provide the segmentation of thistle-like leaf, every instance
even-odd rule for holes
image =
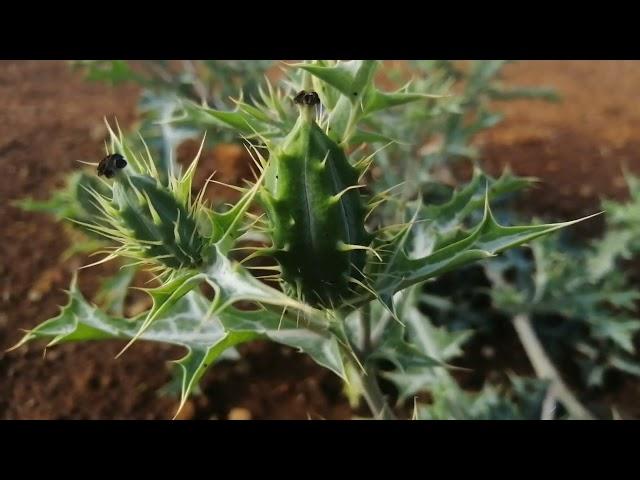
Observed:
[[[47,347],[66,342],[79,341],[138,338],[145,340],[179,345],[187,348],[187,354],[176,362],[180,367],[182,388],[180,408],[207,369],[221,358],[237,358],[237,353],[230,347],[259,338],[268,338],[276,342],[296,348],[308,354],[318,363],[345,379],[344,367],[337,339],[327,331],[306,329],[303,320],[298,323],[295,317],[282,314],[277,311],[260,310],[246,311],[230,308],[212,315],[210,311],[210,301],[200,293],[192,291],[180,297],[158,313],[153,323],[140,334],[140,324],[149,316],[148,312],[131,319],[108,315],[87,301],[80,292],[75,277],[69,291],[69,301],[58,316],[44,322],[26,334],[13,348],[17,348],[30,341],[41,339],[50,339]]]
[[[535,183],[537,179],[530,177],[521,177],[513,175],[509,170],[505,170],[499,178],[493,179],[476,167],[470,182],[460,189],[455,191],[446,203],[437,205],[425,205],[420,212],[420,217],[429,220],[430,228],[436,229],[441,233],[456,227],[462,222],[473,212],[483,207],[485,200],[485,193],[492,200],[507,194],[523,190]]]
[[[96,301],[101,304],[103,310],[108,313],[115,315],[122,316],[124,311],[124,303],[130,286],[136,274],[137,268],[130,266],[123,266],[115,275],[107,279],[102,283],[101,287],[96,296]]]
[[[255,117],[246,111],[238,108],[233,111],[223,111],[201,106],[191,102],[184,102],[184,117],[180,119],[176,119],[177,122],[184,120],[204,126],[212,125],[217,127],[230,128],[245,135],[249,138],[259,135],[264,136],[270,136],[278,133],[271,124]]]
[[[249,316],[245,312],[241,312],[235,315],[225,315],[221,317],[225,329],[237,333],[251,333],[263,336],[275,342],[295,348],[307,354],[318,364],[332,371],[346,381],[346,374],[338,338],[327,330],[308,328],[304,318],[297,319],[295,315],[284,315],[265,310],[251,311]],[[308,325],[313,328],[315,325]]]
[[[463,354],[462,346],[472,334],[470,330],[465,331],[451,332],[443,327],[436,327],[431,323],[430,319],[421,312],[418,304],[421,298],[419,286],[414,286],[396,296],[398,313],[402,321],[406,326],[405,334],[411,344],[424,355],[438,362],[445,363]],[[398,389],[400,402],[408,399],[420,392],[446,386],[448,391],[452,393],[460,391],[454,379],[444,369],[425,368],[419,365],[408,364],[401,368],[385,373],[384,376],[394,383]]]
[[[240,100],[235,101],[236,106],[235,110],[225,111],[211,108],[191,102],[183,102],[183,116],[174,120],[178,123],[185,122],[194,123],[205,126],[210,125],[234,130],[248,139],[254,138],[267,139],[282,137],[289,131],[294,122],[295,117],[291,116],[286,104],[289,100],[282,94],[274,94],[267,98],[268,102],[254,106]]]
[[[361,129],[357,129],[353,135],[350,141],[352,145],[369,144],[383,143],[386,144],[395,141],[394,139],[388,136],[375,132]]]
[[[215,256],[215,261],[210,264],[203,273],[198,275],[198,279],[203,279],[215,289],[216,295],[211,308],[213,312],[223,310],[234,303],[244,300],[289,308],[293,309],[318,319],[322,317],[321,313],[313,308],[292,298],[278,290],[268,286],[250,274],[248,270],[220,253]]]
[[[140,339],[183,346],[189,352],[178,363],[182,365],[182,395],[184,399],[210,364],[215,360],[227,356],[236,357],[237,353],[230,351],[223,355],[224,351],[231,346],[221,322],[222,315],[206,317],[209,301],[200,294],[193,292],[182,298],[160,316],[154,324],[141,335]],[[146,315],[144,313],[132,319],[110,316],[88,302],[80,292],[74,278],[69,291],[69,301],[58,316],[44,322],[26,334],[13,349],[36,339],[51,339],[46,347],[65,342],[116,339],[131,339],[137,335],[140,323]]]
[[[395,92],[383,92],[377,89],[374,84],[374,73],[379,65],[379,61],[365,60],[340,61],[330,66],[320,63],[305,63],[292,65],[309,73],[343,95],[338,99],[331,99],[327,106],[330,110],[327,125],[327,135],[339,144],[344,145],[353,142],[357,144],[362,142],[362,132],[356,137],[356,131],[358,123],[373,113],[420,100],[432,98],[439,98],[443,96],[416,92],[409,92],[404,88]]]
[[[434,95],[421,93],[403,92],[395,92],[389,93],[376,90],[372,90],[367,97],[364,109],[364,114],[367,115],[381,110],[385,110],[389,108],[427,99],[442,98],[442,95]]]
[[[332,66],[326,66],[306,63],[293,65],[306,71],[325,82],[329,85],[336,89],[346,97],[353,103],[361,101],[363,89],[367,88],[375,70],[378,66],[378,62],[370,60],[353,60],[346,62],[340,62]]]
[[[594,215],[572,221],[553,224],[506,227],[498,224],[489,207],[488,197],[485,195],[485,209],[483,219],[473,230],[456,241],[440,247],[436,246],[435,250],[423,258],[409,258],[406,249],[410,229],[415,227],[414,222],[408,225],[404,232],[384,247],[383,263],[371,273],[375,279],[374,286],[380,297],[392,298],[393,294],[410,286],[424,281],[478,260],[489,258],[507,249],[519,246],[532,240],[592,217]]]

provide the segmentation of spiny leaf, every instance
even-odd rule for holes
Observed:
[[[437,360],[423,353],[414,345],[402,339],[396,338],[387,339],[368,357],[371,359],[384,359],[392,362],[397,369],[401,371],[405,371],[413,369],[420,369],[438,367],[444,367],[443,362]]]
[[[367,97],[364,109],[365,115],[368,115],[375,112],[417,101],[433,98],[442,98],[442,95],[433,95],[420,93],[400,92],[388,93],[373,89]]]
[[[238,110],[252,117],[256,120],[265,124],[270,124],[277,127],[282,128],[282,125],[280,121],[276,119],[270,117],[268,113],[261,109],[240,100],[235,100]]]
[[[237,353],[227,350],[231,345],[220,321],[227,313],[207,318],[208,300],[199,293],[191,292],[173,305],[171,309],[165,310],[149,328],[139,336],[144,340],[179,345],[185,347],[189,352],[179,362],[182,366],[183,401],[207,368],[215,360],[229,356],[236,357]],[[113,317],[108,315],[87,302],[78,289],[74,278],[69,293],[69,301],[58,316],[46,321],[27,333],[14,349],[29,341],[40,339],[52,339],[47,346],[65,342],[133,338],[139,333],[139,326],[146,314],[142,314],[132,319]],[[237,336],[244,341],[249,340],[248,336]]]
[[[432,368],[411,368],[413,369],[397,370],[383,372],[382,376],[394,384],[398,392],[398,403],[402,403],[421,392],[434,390],[433,386],[437,385],[438,377],[435,373]]]
[[[395,301],[400,297],[401,308],[397,311],[401,322],[389,322],[382,326],[384,331],[378,332],[376,336],[379,340],[379,343],[371,354],[369,359],[385,359],[395,365],[397,371],[403,372],[428,369],[447,366],[442,355],[437,356],[438,352],[428,349],[416,342],[421,340],[410,335],[405,323],[410,315],[413,308],[407,302],[407,297],[415,294],[415,288],[396,295]],[[375,321],[376,329],[381,328]]]
[[[124,266],[113,276],[104,281],[96,297],[96,301],[102,304],[102,309],[106,312],[110,313],[114,315],[122,316],[124,309],[124,302],[131,284],[137,271],[136,267]]]
[[[471,335],[471,331],[450,332],[443,327],[437,328],[430,321],[420,310],[418,304],[421,298],[419,286],[414,286],[395,296],[399,317],[406,326],[405,335],[410,343],[424,355],[442,364],[462,354],[461,346],[466,342]],[[387,372],[383,375],[395,384],[399,392],[399,401],[402,402],[420,392],[445,386],[449,392],[455,393],[458,389],[454,379],[444,369],[427,368],[410,363],[391,372]],[[397,328],[394,324],[393,328]]]
[[[314,64],[297,64],[293,65],[306,71],[325,82],[329,85],[336,89],[346,97],[351,98],[354,90],[355,78],[355,70],[362,68],[364,61],[352,61],[348,62],[341,62],[333,66],[325,66]]]
[[[433,402],[428,405],[420,403],[417,407],[417,418],[423,420],[539,420],[542,406],[548,387],[545,382],[527,379],[524,389],[514,381],[515,392],[511,395],[507,395],[502,391],[487,384],[479,393],[472,393],[461,390],[454,393],[449,391],[446,386],[435,385],[432,391]]]
[[[309,355],[320,365],[332,371],[345,380],[346,375],[338,339],[328,331],[310,330],[306,328],[305,319],[296,320],[291,316],[278,314],[265,310],[259,310],[247,315],[225,315],[222,321],[225,329],[237,333],[252,333],[264,336],[275,342],[295,348]]]
[[[366,144],[385,143],[393,142],[395,140],[392,138],[377,132],[370,131],[359,129],[357,129],[350,141],[352,145]]]
[[[203,282],[207,282],[214,288],[216,295],[210,307],[211,313],[219,313],[234,303],[244,300],[291,308],[309,315],[318,316],[318,312],[311,308],[266,285],[258,280],[239,264],[230,260],[224,253],[230,248],[229,244],[242,225],[240,221],[249,207],[260,185],[260,179],[231,210],[222,214],[213,214],[212,221],[217,227],[217,231],[212,241],[217,242],[200,252],[207,263],[198,270],[183,270],[159,287],[146,290],[153,299],[153,305],[141,327],[138,335],[133,338],[125,348],[129,347],[159,316],[169,309],[186,294]],[[148,228],[155,228],[152,224]]]
[[[629,259],[632,255],[632,247],[636,239],[636,232],[629,229],[608,229],[605,236],[594,244],[594,250],[591,255],[587,258],[587,267],[590,280],[594,282],[603,278],[606,274],[614,269],[617,261],[620,259]]]
[[[327,106],[330,110],[327,133],[332,139],[343,145],[349,142],[362,143],[363,133],[356,135],[356,126],[359,122],[373,113],[420,100],[432,98],[439,98],[443,96],[414,92],[409,92],[404,88],[395,92],[383,92],[375,88],[373,75],[380,62],[367,60],[340,62],[330,66],[319,64],[295,64],[294,66],[306,71],[342,94],[338,100],[332,99]]]
[[[468,340],[473,332],[469,330],[458,331],[452,332],[443,327],[435,327],[425,315],[421,314],[417,307],[413,307],[410,312],[402,317],[407,325],[409,337],[414,345],[426,354],[441,361],[448,361],[458,357],[463,354],[462,347]]]
[[[187,271],[173,279],[164,283],[160,286],[155,288],[144,290],[152,297],[153,303],[152,308],[148,311],[144,320],[141,324],[138,331],[116,357],[120,356],[137,340],[143,337],[144,333],[156,322],[170,311],[184,296],[190,292],[202,281],[202,277],[195,272]]]
[[[408,227],[404,235],[399,235],[395,241],[385,247],[389,252],[382,268],[372,274],[376,277],[375,287],[378,294],[388,296],[411,285],[422,282],[446,272],[478,260],[491,257],[507,249],[516,247],[534,239],[592,217],[591,216],[569,222],[541,225],[505,227],[497,223],[489,207],[488,199],[485,197],[485,214],[480,224],[462,239],[438,249],[423,258],[410,259],[407,254],[405,248],[409,231],[413,224]]]
[[[199,149],[187,170],[185,172],[180,178],[170,177],[174,182],[171,189],[179,203],[183,205],[191,205],[192,185],[195,174],[205,143],[206,135],[204,135],[201,142]]]
[[[474,168],[473,177],[464,187],[454,192],[449,200],[445,204],[425,206],[420,213],[420,217],[431,220],[430,226],[441,231],[450,229],[458,225],[471,213],[484,205],[485,195],[488,188],[488,195],[490,200],[506,194],[522,190],[526,188],[537,180],[534,178],[513,176],[509,170],[505,170],[499,178],[495,179],[488,176],[478,168]]]
[[[216,342],[203,348],[191,348],[185,356],[174,362],[180,368],[181,378],[181,395],[179,407],[175,415],[176,417],[182,409],[190,394],[211,365],[219,359],[224,352],[237,345],[251,341],[259,336],[250,332],[242,333],[228,332],[223,334]]]
[[[243,225],[243,221],[251,205],[261,186],[264,176],[262,174],[260,177],[250,189],[245,191],[242,197],[228,210],[224,212],[210,212],[209,215],[213,231],[211,239],[211,243],[215,243],[223,253],[227,253],[231,243],[240,235]]]
[[[87,302],[80,292],[75,278],[69,290],[69,302],[56,317],[44,322],[26,334],[14,349],[30,341],[40,339],[51,339],[48,346],[64,342],[115,339],[130,339],[138,337],[143,340],[174,344],[187,348],[187,354],[176,362],[180,367],[182,390],[181,406],[207,369],[218,359],[237,355],[230,347],[258,338],[266,337],[276,342],[299,349],[308,354],[317,362],[344,378],[345,374],[337,338],[327,331],[321,332],[306,329],[303,319],[298,326],[295,319],[280,312],[264,310],[242,311],[231,307],[215,315],[210,315],[210,301],[198,292],[191,291],[160,312],[153,323],[140,334],[140,325],[149,313],[143,313],[132,319],[110,316]]]
[[[591,326],[593,335],[598,338],[610,339],[623,350],[632,355],[635,355],[634,337],[640,330],[640,320],[622,315],[594,316],[588,317],[588,322]]]
[[[291,308],[312,316],[319,317],[319,312],[312,308],[261,282],[249,273],[245,268],[218,252],[214,260],[199,277],[209,283],[217,293],[212,306],[212,311],[219,311],[223,310],[233,303],[244,300]]]
[[[184,117],[176,120],[178,122],[186,120],[202,125],[211,125],[219,127],[230,128],[244,135],[248,138],[258,135],[268,137],[281,135],[285,133],[280,130],[279,126],[255,117],[246,110],[239,109],[232,111],[223,111],[201,106],[191,102],[185,102],[184,107]]]

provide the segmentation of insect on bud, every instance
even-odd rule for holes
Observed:
[[[308,91],[302,90],[295,96],[293,100],[295,104],[302,105],[315,106],[321,104],[320,99],[318,95],[315,91]]]
[[[169,186],[162,184],[151,167],[138,161],[132,156],[132,165],[142,165],[144,172],[125,175],[118,174],[129,164],[120,153],[112,153],[103,158],[97,166],[97,175],[117,180],[110,185],[111,193],[103,196],[94,190],[89,192],[94,200],[100,204],[102,216],[102,227],[96,231],[122,244],[121,254],[144,261],[156,262],[170,268],[188,268],[200,266],[204,260],[205,237],[201,234],[197,220],[197,210],[185,199],[177,194],[172,185],[179,185],[179,178]]]
[[[367,248],[372,239],[364,227],[365,210],[358,191],[358,172],[350,163],[343,149],[325,134],[315,121],[313,111],[320,102],[317,92],[302,90],[292,100],[300,106],[300,117],[286,138],[274,148],[267,168],[263,201],[273,227],[272,236],[275,258],[282,269],[282,279],[304,300],[314,306],[336,304],[351,294],[363,277]]]
[[[117,153],[116,153],[105,156],[99,163],[97,169],[98,176],[104,176],[109,179],[115,176],[118,171],[126,167],[127,163],[123,156]]]

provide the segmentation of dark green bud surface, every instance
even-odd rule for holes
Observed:
[[[358,188],[359,171],[350,164],[343,150],[321,130],[313,118],[314,106],[300,105],[301,114],[291,132],[272,153],[266,173],[265,189],[262,193],[262,199],[270,219],[276,259],[282,267],[282,277],[290,285],[310,304],[329,306],[350,295],[349,291],[358,287],[353,280],[362,280],[367,248],[372,236],[364,228],[365,209]]]

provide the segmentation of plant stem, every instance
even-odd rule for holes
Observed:
[[[358,354],[360,361],[364,366],[364,370],[359,377],[364,397],[375,419],[388,420],[396,419],[383,394],[378,383],[377,376],[377,369],[367,358],[371,352],[373,347],[371,332],[371,305],[368,303],[361,308],[360,312],[360,320],[363,337],[361,347]],[[356,371],[361,371],[360,367],[356,366]]]
[[[346,146],[354,133],[358,122],[360,118],[357,108],[353,107],[350,112],[347,123],[344,133],[342,141],[340,143],[341,146]]]
[[[365,367],[365,373],[360,377],[363,390],[363,394],[368,405],[374,416],[374,418],[384,420],[395,420],[396,417],[389,406],[379,386],[377,379],[377,370],[370,365]]]
[[[524,314],[519,314],[514,317],[512,321],[515,329],[529,359],[533,366],[536,373],[539,378],[550,380],[551,384],[550,389],[557,398],[563,403],[570,415],[578,419],[586,419],[593,420],[595,418],[578,400],[573,394],[564,382],[546,353],[531,323],[529,316]]]
[[[310,73],[305,70],[302,74],[302,89],[308,91],[312,90],[313,89],[312,78]],[[306,61],[302,63],[309,64],[312,62]]]
[[[372,350],[371,313],[371,304],[369,303],[362,307],[360,314],[360,319],[363,335],[362,355],[365,359]]]

